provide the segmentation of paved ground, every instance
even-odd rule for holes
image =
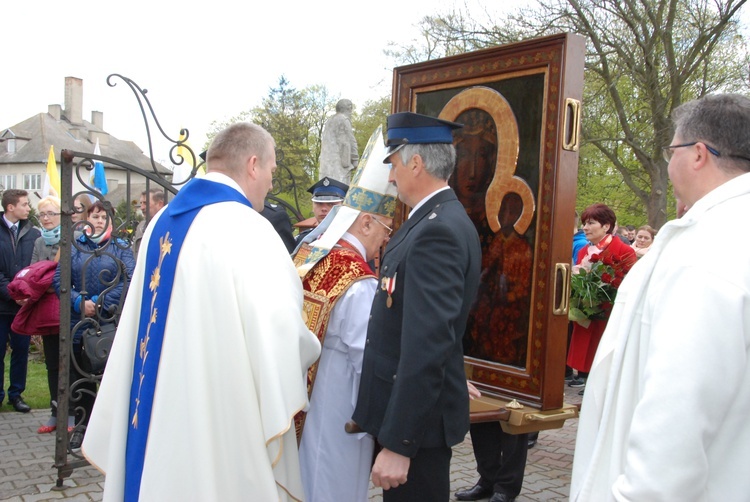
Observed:
[[[75,470],[70,477],[65,479],[61,490],[54,490],[58,473],[54,466],[54,434],[38,435],[35,431],[46,418],[47,410],[36,410],[24,415],[13,411],[5,404],[0,415],[0,500],[19,502],[43,501],[63,499],[74,501],[96,501],[102,499],[103,476],[93,468],[88,467]],[[516,502],[542,501],[555,502],[568,500],[570,477],[577,424],[577,420],[569,420],[562,429],[541,432],[537,446],[529,451],[523,490]],[[454,449],[451,473],[451,492],[473,485],[477,479],[470,439],[467,434],[466,440]],[[577,389],[566,388],[566,403],[579,404],[581,399]],[[382,501],[380,490],[372,488],[370,492],[370,501]]]

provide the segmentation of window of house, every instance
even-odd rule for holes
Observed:
[[[3,189],[16,189],[16,175],[0,175],[0,187]]]
[[[41,183],[41,174],[24,174],[24,183],[23,190],[39,190],[42,188]]]

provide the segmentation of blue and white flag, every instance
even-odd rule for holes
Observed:
[[[90,176],[90,182],[97,191],[103,195],[107,195],[108,189],[106,175],[103,163],[95,159],[94,164],[94,168]],[[93,155],[101,155],[98,137],[97,138]]]

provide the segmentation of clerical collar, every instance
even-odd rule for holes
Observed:
[[[214,171],[206,173],[203,177],[203,179],[223,184],[232,187],[246,197],[246,195],[238,183],[234,180],[228,176],[220,172]]]
[[[359,239],[349,232],[345,232],[341,238],[341,239],[352,245],[357,252],[365,259],[367,259],[365,249]]]
[[[446,190],[450,188],[449,186],[445,186],[433,192],[424,198],[412,208],[408,215],[407,220],[413,214],[430,199],[438,193],[442,191]]]

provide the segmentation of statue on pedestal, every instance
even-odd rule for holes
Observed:
[[[351,173],[357,166],[359,158],[357,143],[354,136],[350,119],[353,107],[352,102],[347,99],[340,99],[336,105],[336,114],[325,122],[322,134],[321,145],[321,151],[319,161],[319,179],[326,177],[335,179],[349,185]]]

